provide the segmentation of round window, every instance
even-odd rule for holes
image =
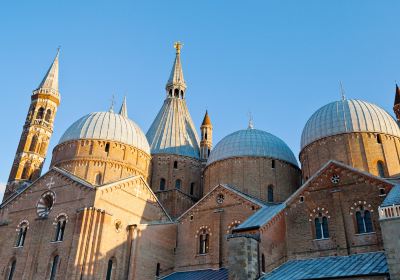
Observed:
[[[37,215],[42,218],[43,218],[47,217],[53,207],[55,199],[55,194],[51,191],[50,191],[43,193],[37,205]]]

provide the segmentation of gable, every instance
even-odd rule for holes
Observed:
[[[253,210],[257,210],[265,205],[260,201],[239,191],[228,185],[221,184],[218,185],[208,193],[200,200],[180,216],[177,220],[181,221],[185,219],[189,216],[194,213],[199,213],[206,210],[223,208],[230,207],[237,205],[242,205],[242,206],[251,208]]]

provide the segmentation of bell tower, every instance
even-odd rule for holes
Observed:
[[[59,49],[55,58],[45,76],[37,89],[32,92],[31,98],[31,102],[23,129],[8,181],[3,201],[7,200],[14,192],[25,186],[40,177],[47,151],[50,139],[53,132],[53,126],[57,108],[60,103],[60,96],[58,88],[59,54]]]
[[[397,121],[400,122],[400,89],[396,83],[396,87],[395,98],[394,105],[393,109],[396,116]]]
[[[208,158],[211,151],[212,145],[212,135],[213,127],[208,114],[207,110],[200,128],[201,133],[200,150],[200,159],[203,161],[207,161]]]

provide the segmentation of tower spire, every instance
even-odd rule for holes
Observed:
[[[183,99],[184,97],[185,92],[186,88],[186,84],[184,78],[183,73],[180,56],[181,50],[183,44],[178,41],[174,43],[174,47],[176,51],[176,55],[174,63],[168,80],[166,85],[167,95],[169,97],[174,97]]]
[[[206,162],[210,154],[212,147],[212,136],[213,128],[207,109],[202,123],[202,124],[200,128],[201,133],[200,150],[200,159]]]
[[[400,123],[400,89],[397,83],[396,82],[395,96],[394,105],[393,109],[396,116],[398,122]]]
[[[126,118],[128,118],[128,112],[127,107],[126,96],[124,96],[123,102],[120,109],[119,114]]]
[[[58,92],[59,88],[58,82],[59,64],[59,58],[60,48],[58,48],[57,51],[56,55],[52,63],[43,79],[36,90],[37,91],[41,90],[46,90],[52,92]]]

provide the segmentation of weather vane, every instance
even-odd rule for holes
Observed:
[[[178,41],[174,43],[174,48],[176,49],[176,53],[179,54],[180,54],[180,51],[183,45],[180,41]]]

